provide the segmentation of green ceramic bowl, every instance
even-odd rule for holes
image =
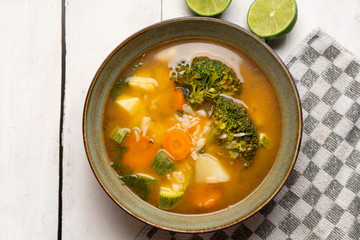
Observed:
[[[302,118],[300,102],[296,87],[286,67],[274,51],[259,38],[233,23],[211,18],[195,17],[197,18],[181,18],[164,21],[141,30],[124,41],[108,56],[97,72],[90,86],[84,107],[83,124],[83,135],[86,152],[92,169],[98,181],[109,196],[122,208],[128,213],[149,224],[165,229],[181,232],[205,232],[229,226],[247,218],[256,212],[269,202],[281,188],[288,177],[295,163],[299,148],[302,130]],[[281,146],[276,160],[269,174],[258,188],[246,198],[238,203],[226,209],[206,214],[195,214],[189,215],[172,213],[160,210],[150,205],[135,195],[125,186],[120,183],[114,171],[110,165],[103,141],[102,128],[102,121],[106,98],[111,88],[124,68],[135,59],[153,47],[169,41],[193,38],[204,38],[217,42],[223,43],[241,51],[247,55],[259,66],[272,82],[280,101],[283,126]]]

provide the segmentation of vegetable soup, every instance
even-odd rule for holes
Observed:
[[[110,92],[106,104],[103,121],[104,139],[110,164],[119,176],[119,184],[124,184],[141,198],[160,209],[179,213],[194,214],[211,212],[226,208],[244,199],[258,187],[271,169],[278,152],[281,134],[281,114],[276,94],[269,81],[262,71],[245,55],[227,46],[215,44],[204,40],[191,40],[170,42],[150,50],[140,57],[122,73]]]

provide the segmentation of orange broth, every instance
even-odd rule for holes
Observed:
[[[178,170],[187,172],[190,177],[190,182],[178,204],[171,211],[179,213],[193,214],[211,212],[226,208],[242,200],[254,191],[262,182],[272,167],[279,148],[281,133],[281,116],[279,104],[276,94],[270,82],[261,70],[244,54],[224,45],[219,45],[202,40],[188,40],[168,43],[150,50],[143,56],[138,59],[134,64],[141,62],[135,70],[130,66],[122,73],[121,78],[127,79],[133,76],[156,79],[157,86],[155,91],[145,92],[125,85],[120,91],[120,96],[127,96],[139,98],[140,103],[134,113],[130,114],[115,102],[117,96],[109,96],[105,109],[103,122],[104,132],[104,140],[108,154],[110,163],[124,165],[123,160],[119,156],[119,144],[110,138],[111,132],[115,127],[127,128],[132,131],[127,138],[137,130],[142,136],[141,123],[144,117],[150,117],[151,125],[147,130],[145,136],[147,140],[151,139],[153,143],[151,152],[140,152],[136,155],[150,155],[146,158],[151,158],[163,147],[164,135],[171,128],[179,124],[175,106],[175,84],[170,78],[171,68],[176,66],[180,59],[189,61],[196,56],[202,56],[221,61],[233,70],[242,82],[242,89],[238,98],[244,103],[249,115],[257,129],[258,135],[265,134],[270,141],[269,145],[265,148],[259,146],[253,159],[253,164],[245,169],[243,159],[233,159],[224,154],[217,154],[224,151],[216,142],[206,141],[205,146],[205,152],[217,158],[230,177],[230,181],[223,183],[196,183],[194,175],[194,170],[195,161],[190,153],[185,159],[175,161]],[[171,188],[173,176],[169,174],[164,176],[157,175],[150,166],[149,160],[145,160],[145,166],[138,167],[136,163],[134,167],[116,168],[116,172],[120,175],[126,172],[144,173],[160,180],[150,193],[147,202],[157,207],[159,203],[159,185]],[[210,120],[200,118],[199,126]],[[195,127],[187,130],[192,138]],[[130,149],[134,146],[129,145],[126,138],[124,144]]]

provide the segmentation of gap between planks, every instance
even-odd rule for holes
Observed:
[[[60,240],[62,239],[62,210],[63,204],[62,200],[63,180],[63,136],[64,114],[65,95],[66,65],[66,0],[61,0],[61,58],[61,90],[60,113],[59,136],[59,175],[58,198],[58,226],[57,239]]]

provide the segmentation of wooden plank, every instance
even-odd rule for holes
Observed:
[[[241,26],[246,28],[246,22],[247,10],[253,1],[254,0],[247,0],[237,1],[233,0],[230,4],[228,8],[219,16],[217,18],[223,19],[237,24]],[[188,8],[186,4],[185,0],[167,0],[163,2],[163,18],[164,20],[173,18],[191,16],[198,16]]]
[[[122,210],[110,199],[97,182],[89,166],[85,153],[82,138],[82,119],[83,105],[89,85],[97,69],[108,54],[122,41],[129,36],[147,25],[152,24],[161,20],[161,0],[149,1],[145,0],[129,1],[110,0],[104,1],[96,1],[82,0],[72,1],[68,0],[66,6],[66,44],[67,48],[66,65],[66,85],[64,127],[64,165],[63,202],[63,239],[134,239],[140,230],[144,227],[143,223],[130,216]]]
[[[61,90],[61,10],[60,1],[56,0],[43,1],[39,0],[21,0],[17,1],[0,1],[0,27],[2,34],[0,41],[0,68],[1,72],[0,83],[0,172],[0,239],[53,239],[57,238],[58,214],[59,145],[60,94]]]
[[[332,36],[349,50],[360,57],[360,45],[353,39],[360,39],[359,25],[360,19],[359,15],[360,1],[356,0],[340,1],[336,0],[320,0],[318,1],[308,0],[297,1],[298,9],[298,19],[293,31],[284,38],[269,42],[269,44],[277,53],[284,60],[301,40],[307,36],[312,30],[318,28]],[[218,17],[236,24],[248,30],[247,21],[247,13],[250,6],[254,0],[245,0],[237,1],[233,0],[227,9]],[[163,2],[163,19],[168,19],[176,17],[191,16],[196,16],[187,6],[184,0],[167,0]]]

